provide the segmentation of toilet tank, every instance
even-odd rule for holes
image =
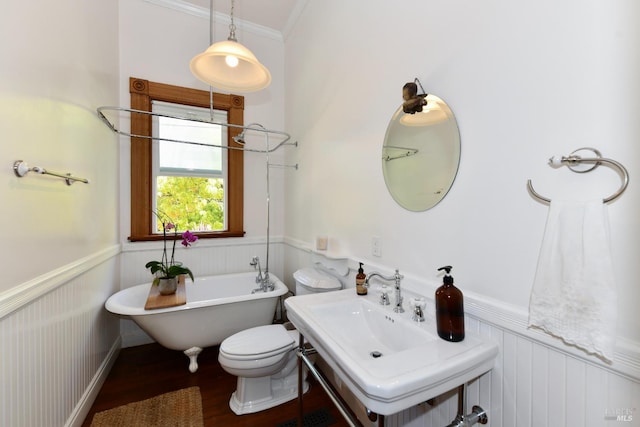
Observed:
[[[296,284],[295,295],[302,295],[315,293],[335,291],[342,289],[342,284],[338,279],[327,272],[314,268],[308,268],[298,269],[293,275]]]

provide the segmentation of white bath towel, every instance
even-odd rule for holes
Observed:
[[[616,330],[616,294],[611,252],[607,208],[601,200],[593,201],[555,201],[551,202],[530,300],[529,325],[540,328],[552,335],[589,353],[594,354],[607,361],[612,361]]]

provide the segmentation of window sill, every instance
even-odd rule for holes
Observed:
[[[244,231],[237,232],[233,231],[221,231],[219,232],[195,232],[194,234],[200,239],[228,238],[240,237],[244,237],[245,233]],[[132,236],[128,237],[128,241],[132,242],[149,241],[160,241],[164,240],[164,236],[160,234],[153,234],[151,235],[146,235]],[[165,236],[167,240],[182,240],[181,233],[182,232],[178,232],[176,237],[173,234]]]

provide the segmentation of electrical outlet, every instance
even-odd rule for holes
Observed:
[[[376,236],[372,236],[372,255],[377,257],[381,257],[381,250],[380,237]]]

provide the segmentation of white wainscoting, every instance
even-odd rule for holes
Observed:
[[[150,258],[149,250],[127,248],[122,255],[122,266],[118,266],[120,246],[110,248],[0,294],[0,400],[2,404],[0,422],[1,426],[40,427],[79,426],[113,361],[120,345],[117,320],[103,309],[104,301],[120,288],[118,272],[122,271],[122,288],[146,281],[148,273],[143,266]],[[640,401],[640,354],[636,343],[619,342],[613,365],[609,366],[527,328],[523,313],[474,296],[466,295],[467,330],[497,341],[501,348],[494,370],[468,385],[468,406],[479,404],[488,412],[491,427],[534,427],[640,425],[640,415],[636,412]],[[207,275],[249,270],[248,263],[253,255],[264,257],[264,241],[244,241],[236,243],[201,245],[197,250],[184,252],[184,262],[198,274]],[[448,424],[455,417],[457,399],[455,393],[448,393],[436,399],[434,407],[424,404],[387,418],[387,426],[436,427]],[[272,239],[270,270],[292,287],[290,273],[309,262],[309,252],[303,247]],[[619,413],[626,417],[626,421],[614,421]]]
[[[121,289],[150,280],[149,272],[144,269],[144,263],[160,256],[161,244],[125,244],[122,254],[120,244],[86,257],[0,294],[0,427],[76,427],[81,425],[121,347],[120,325],[118,318],[104,310],[104,303],[109,296]],[[262,263],[266,262],[265,240],[256,239],[223,240],[226,242],[214,243],[200,242],[197,248],[180,251],[181,260],[198,275],[220,274],[251,270],[249,263],[254,255],[260,256]],[[282,278],[282,238],[272,241],[269,257],[270,272]],[[131,325],[133,341],[150,340],[137,326]],[[127,338],[127,326],[122,331]]]
[[[116,245],[35,279],[0,294],[0,401],[2,405],[0,413],[0,425],[10,427],[53,427],[81,425],[117,354],[119,347],[118,322],[103,309],[104,300],[118,287],[118,257],[120,246]]]
[[[499,343],[500,351],[493,370],[469,384],[467,388],[467,414],[473,405],[479,405],[488,412],[490,427],[591,427],[640,426],[640,352],[638,344],[618,340],[613,364],[609,365],[576,349],[567,346],[543,333],[528,329],[526,312],[482,297],[465,293],[466,328],[469,333],[474,333]],[[441,427],[449,424],[455,417],[457,410],[457,394],[453,391],[435,399],[433,407],[426,403],[386,418],[386,427]],[[309,249],[299,242],[287,241],[285,245],[285,271],[291,272],[309,265]],[[406,286],[414,291],[435,290],[434,284],[419,283],[415,278],[405,277]],[[627,413],[627,418],[616,421],[617,415]],[[350,261],[350,265],[357,265],[356,261]]]

